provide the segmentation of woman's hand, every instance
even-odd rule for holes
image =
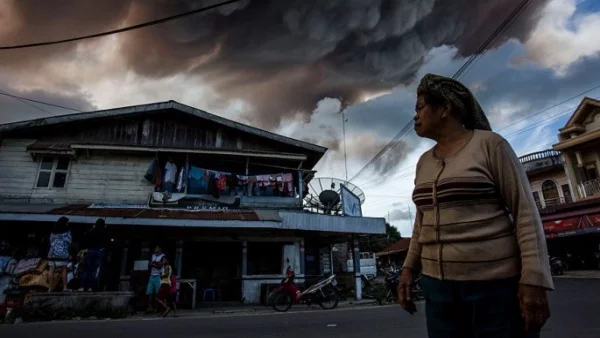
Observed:
[[[550,316],[550,311],[546,289],[541,287],[521,284],[519,286],[519,298],[521,310],[526,332],[539,332]]]
[[[416,307],[413,301],[412,296],[412,285],[414,280],[413,275],[412,269],[404,267],[402,270],[398,287],[398,292],[399,302],[403,309],[412,315],[412,314],[416,313]]]

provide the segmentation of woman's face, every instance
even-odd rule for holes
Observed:
[[[418,136],[422,137],[431,138],[438,132],[442,122],[442,109],[440,108],[434,107],[426,103],[424,98],[422,95],[418,95],[415,107],[416,114],[414,118],[414,129]]]

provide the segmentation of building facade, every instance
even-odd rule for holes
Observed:
[[[539,209],[542,209],[556,205],[573,202],[573,195],[570,183],[564,168],[564,161],[560,152],[552,150],[547,150],[529,154],[519,158],[525,169],[530,183],[534,198]]]
[[[112,239],[108,253],[111,270],[107,289],[139,289],[134,277],[139,266],[144,267],[155,245],[163,247],[184,284],[191,287],[192,305],[205,299],[259,303],[267,285],[278,284],[287,266],[295,268],[300,281],[331,272],[332,244],[348,241],[359,234],[385,234],[385,220],[378,218],[333,216],[304,211],[302,202],[307,191],[306,186],[315,175],[314,167],[326,152],[326,148],[243,125],[173,101],[164,102],[0,125],[0,168],[5,184],[0,186],[0,235],[16,246],[41,245],[56,220],[65,215],[74,225],[75,240],[100,217],[107,222]]]
[[[600,178],[598,169],[600,168],[600,101],[585,97],[564,127],[559,130],[558,138],[559,142],[553,146],[553,149],[561,152],[564,158],[569,180],[572,187],[576,189],[575,200],[581,200],[600,197]]]

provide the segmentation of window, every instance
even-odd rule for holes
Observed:
[[[563,184],[562,187],[563,194],[565,201],[565,203],[570,203],[573,201],[572,198],[570,188],[568,184]]]
[[[585,167],[586,180],[594,180],[598,178],[598,172],[595,164],[587,164]]]
[[[65,188],[70,162],[68,157],[43,156],[40,163],[39,171],[36,186],[38,188]]]
[[[550,205],[555,204],[558,202],[559,198],[559,194],[557,186],[555,182],[551,180],[547,180],[543,182],[542,187],[542,193],[544,200],[546,206]]]
[[[540,208],[542,207],[540,200],[539,193],[536,191],[534,191],[533,194],[534,199],[537,207]]]

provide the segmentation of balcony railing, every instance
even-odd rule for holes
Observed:
[[[600,195],[600,178],[595,179],[587,181],[580,183],[577,187],[579,195],[582,198],[586,198],[592,196]]]
[[[571,198],[559,197],[560,198],[548,199],[544,200],[543,202],[541,201],[536,201],[536,206],[537,204],[538,209],[543,209],[554,206],[564,204],[571,203],[573,202]]]
[[[519,160],[527,172],[529,173],[547,169],[563,165],[563,160],[560,152],[553,150],[546,150],[534,153],[533,153],[520,157]]]

